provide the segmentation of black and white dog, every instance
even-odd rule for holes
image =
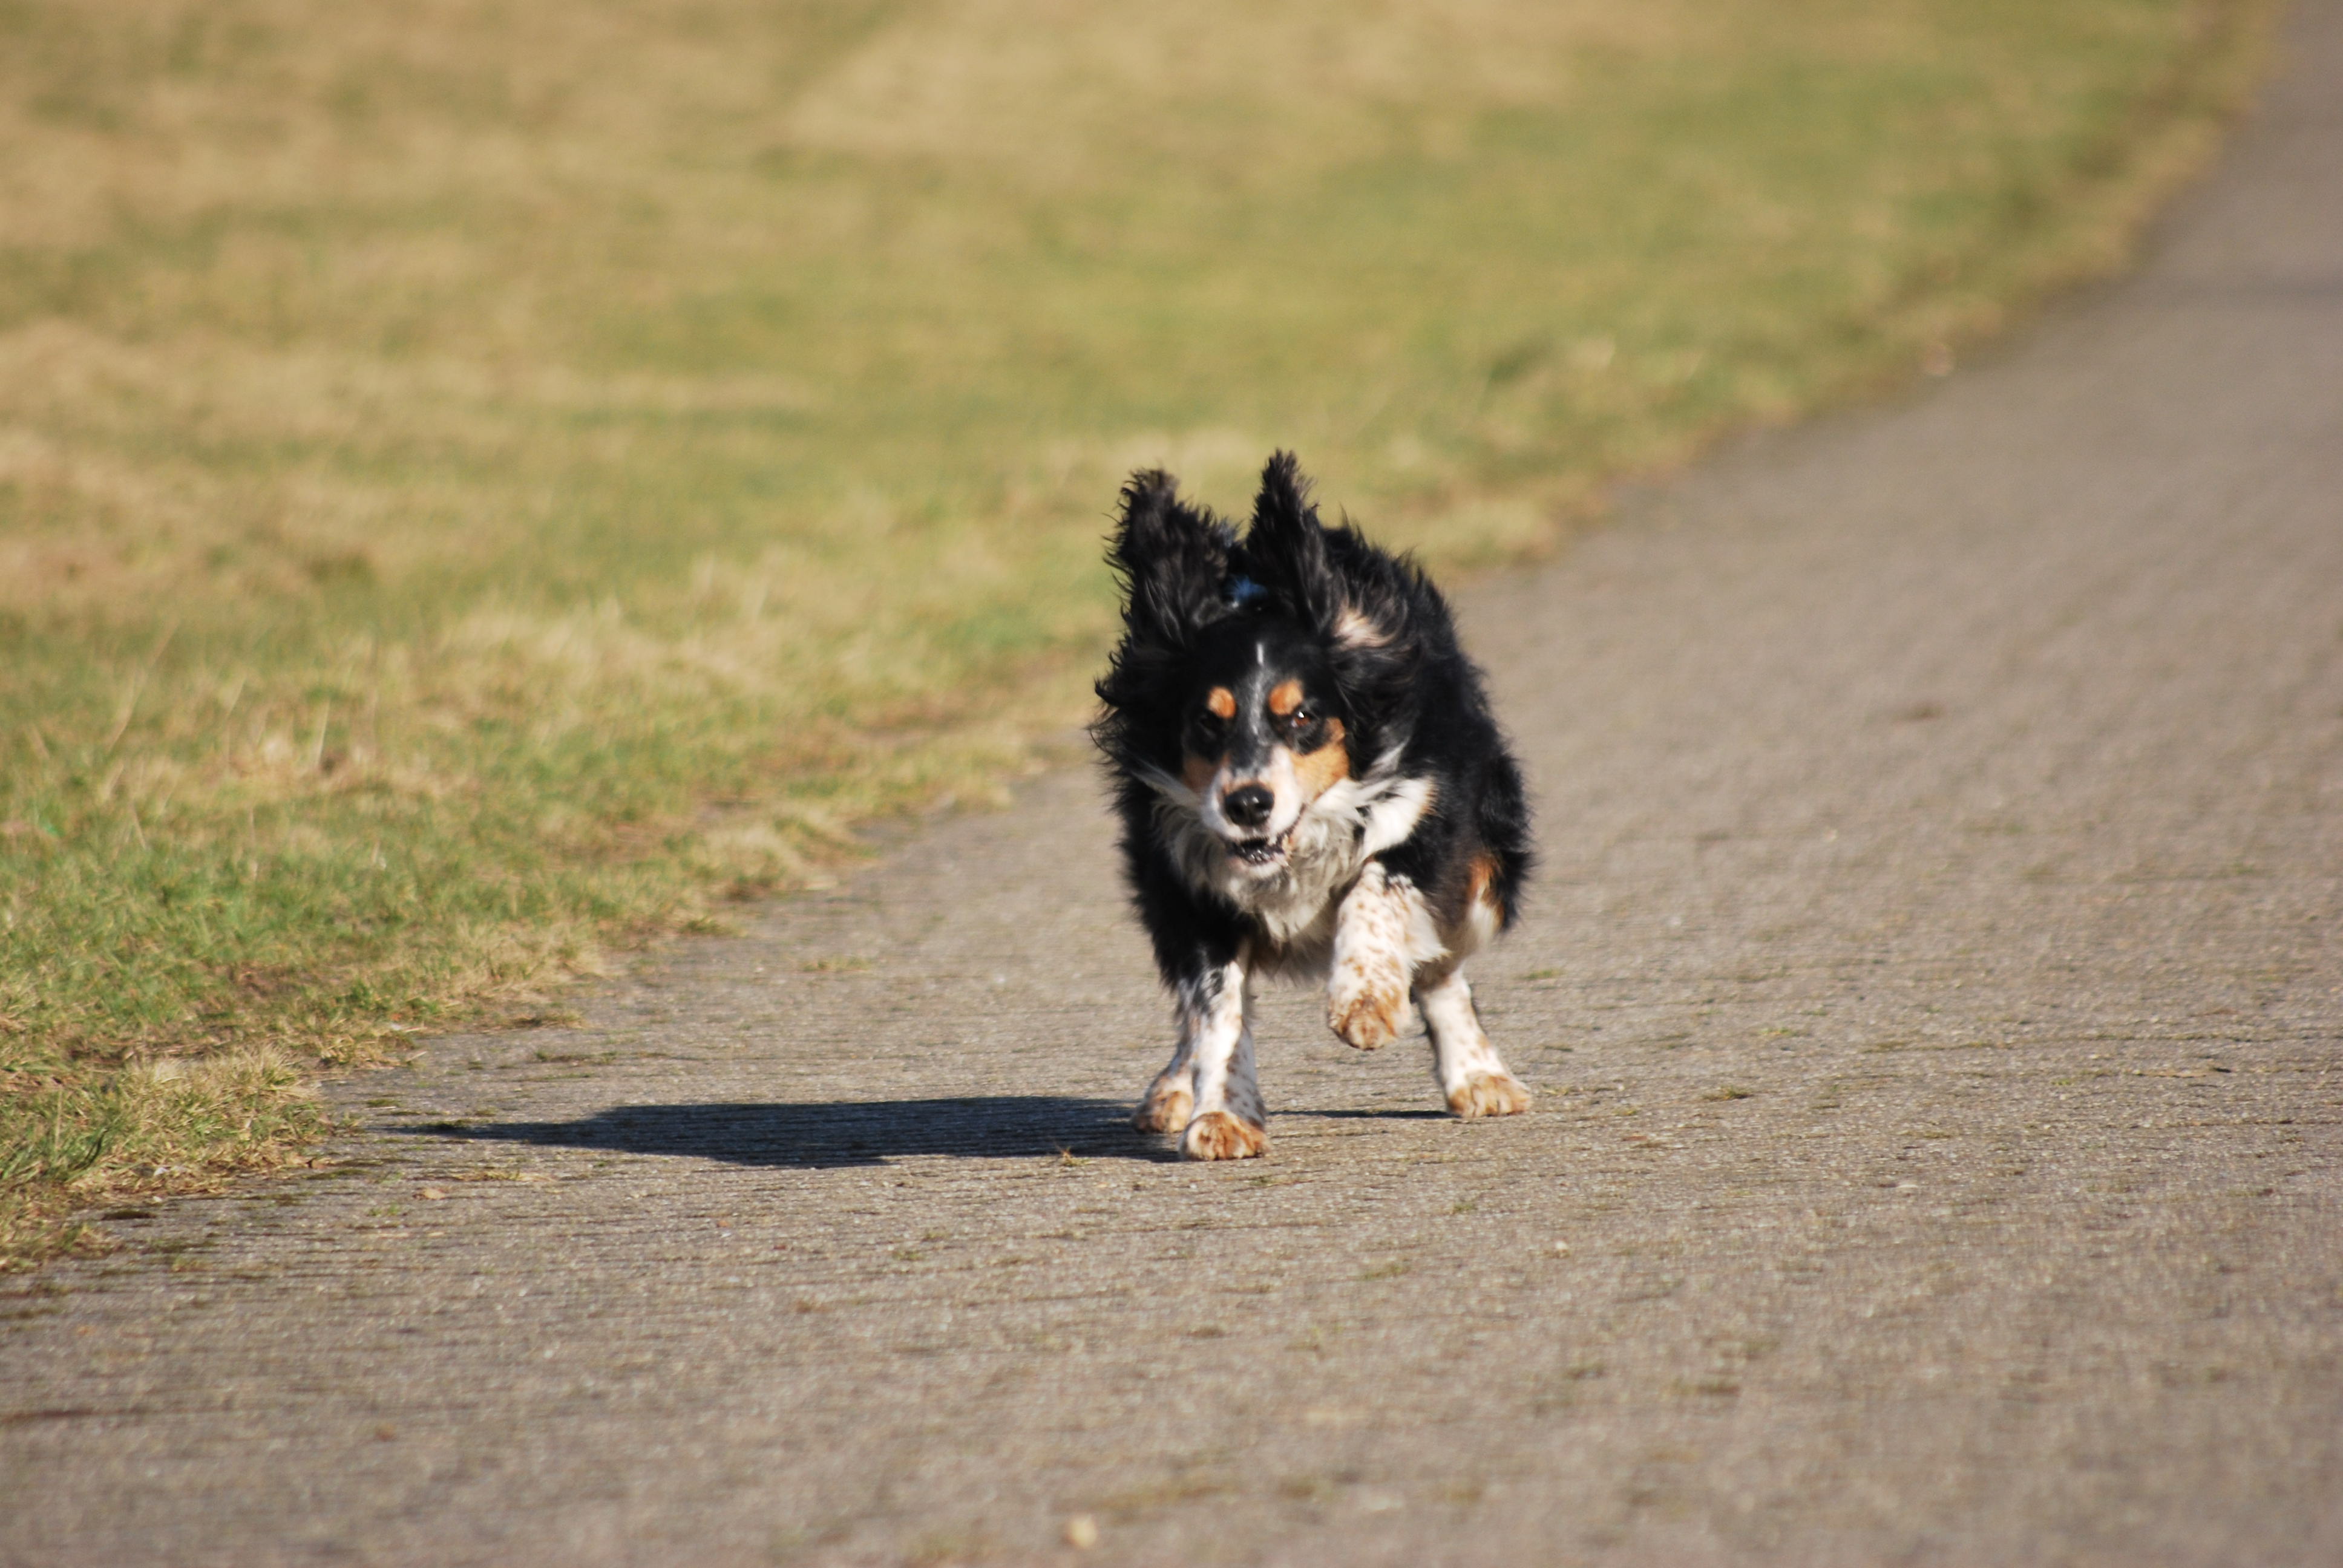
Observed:
[[[1242,1158],[1262,1153],[1266,1141],[1253,1055],[1252,987],[1256,974],[1326,980],[1331,1029],[1358,1049],[1374,1049],[1410,1027],[1411,1000],[1421,1008],[1447,1106],[1463,1118],[1525,1111],[1531,1098],[1488,1043],[1460,968],[1465,958],[1512,920],[1532,857],[1523,786],[1439,592],[1412,563],[1376,548],[1351,526],[1323,527],[1291,455],[1270,460],[1247,534],[1179,498],[1167,474],[1142,471],[1126,486],[1110,558],[1125,588],[1125,635],[1096,691],[1105,707],[1092,731],[1113,772],[1131,890],[1176,1006],[1178,1045],[1133,1118],[1141,1130],[1177,1132],[1192,1159]]]

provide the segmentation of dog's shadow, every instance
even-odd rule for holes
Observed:
[[[1180,1157],[1169,1143],[1132,1131],[1128,1102],[1047,1095],[1010,1095],[945,1099],[789,1103],[626,1104],[571,1121],[445,1125],[430,1130],[450,1139],[702,1158],[747,1166],[804,1169],[880,1165],[896,1157],[922,1155],[994,1160],[1060,1156],[1164,1161]]]

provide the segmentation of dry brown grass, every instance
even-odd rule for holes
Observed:
[[[1584,75],[1623,55],[1647,59],[1683,52],[1719,32],[1714,9],[1666,2],[1628,7],[1586,0],[1376,0],[1334,8],[1312,0],[1209,0],[1174,8],[1123,0],[953,0],[898,19],[811,80],[785,120],[793,145],[856,155],[980,163],[1026,183],[1111,184],[1135,160],[1172,162],[1191,177],[1270,184],[1402,148],[1457,149],[1476,116],[1504,108],[1547,109],[1571,96]]]

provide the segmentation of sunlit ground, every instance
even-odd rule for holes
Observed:
[[[1676,461],[1720,428],[1776,419],[1936,367],[2050,286],[2114,266],[2153,203],[2201,159],[2259,47],[2262,0],[939,0],[926,5],[243,0],[29,0],[0,8],[0,1231],[99,1192],[186,1184],[283,1156],[315,1120],[286,1060],[379,1056],[407,1028],[530,1008],[599,953],[821,874],[857,820],[998,789],[1041,732],[1076,722],[1112,612],[1097,538],[1121,477],[1158,462],[1232,507],[1270,447],[1288,445],[1370,530],[1457,568],[1548,550],[1596,510],[1606,477]]]

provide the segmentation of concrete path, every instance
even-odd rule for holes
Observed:
[[[1531,1117],[1468,1126],[1438,1116],[1420,1041],[1361,1058],[1332,1040],[1304,997],[1274,1003],[1263,1049],[1274,1151],[1259,1164],[1183,1166],[1121,1120],[1166,1049],[1164,1010],[1117,897],[1094,779],[1069,769],[1001,815],[950,823],[852,882],[593,997],[584,1028],[436,1042],[416,1069],[345,1086],[367,1127],[317,1177],[116,1221],[127,1251],[12,1285],[0,1306],[0,1562],[9,1564],[1460,1563],[2330,1563],[2343,1561],[2343,4],[2298,9],[2288,71],[2143,274],[1901,409],[1835,420],[1715,461],[1548,569],[1467,593],[1463,612],[1539,787],[1548,868],[1525,930],[1478,970],[1493,1034],[1542,1099]]]

